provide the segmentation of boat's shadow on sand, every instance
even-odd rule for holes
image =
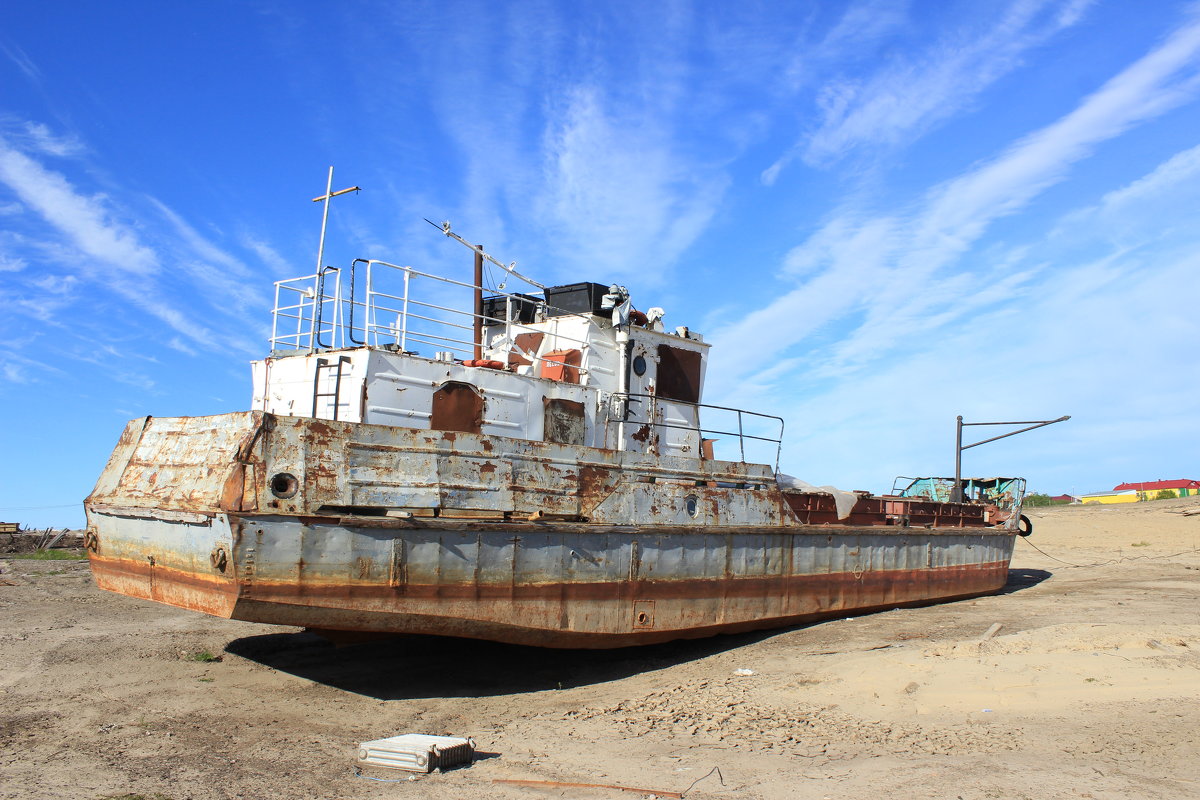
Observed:
[[[558,650],[434,636],[405,636],[340,647],[313,633],[274,633],[235,639],[226,648],[227,652],[290,674],[347,691],[383,700],[435,697],[470,697],[556,690],[607,682],[740,648],[798,627],[786,628],[608,650]],[[1006,586],[997,594],[1011,594],[1031,587],[1052,576],[1042,570],[1012,569]]]
[[[555,690],[610,681],[687,662],[756,642],[780,632],[776,630],[626,648],[599,650],[559,650],[435,636],[404,636],[338,648],[318,635],[307,633],[278,633],[236,639],[226,647],[227,652],[306,679],[381,700],[432,697],[471,697]]]

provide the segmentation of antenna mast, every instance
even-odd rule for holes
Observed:
[[[325,195],[313,198],[313,202],[324,202],[323,215],[316,268],[318,275],[322,269],[323,255],[329,209],[329,200],[333,197],[351,192],[357,192],[361,191],[360,187],[355,186],[334,192],[331,191],[334,167],[330,165],[328,174],[327,189]]]
[[[444,235],[457,241],[481,255],[482,259],[495,265],[511,275],[539,289],[546,289],[544,285],[517,272],[515,261],[507,265],[485,252],[478,246],[467,241],[452,231],[450,222],[446,221],[440,224],[425,218],[426,222],[440,229]],[[502,292],[504,288],[502,283],[499,288]]]

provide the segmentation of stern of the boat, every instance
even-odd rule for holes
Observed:
[[[262,414],[250,412],[192,418],[142,418],[129,422],[85,506],[87,518],[86,545],[95,583],[104,590],[224,617],[231,617],[240,590],[235,554],[239,524],[234,513],[254,499],[255,469],[251,452],[264,424]]]

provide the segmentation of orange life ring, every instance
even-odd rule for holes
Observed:
[[[502,370],[506,367],[503,362],[494,360],[478,359],[472,359],[461,362],[466,366],[493,369],[498,370]]]

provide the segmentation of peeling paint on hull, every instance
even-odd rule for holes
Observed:
[[[421,430],[244,413],[200,418],[148,419],[131,422],[87,504],[92,571],[100,588],[223,617],[342,631],[440,634],[552,647],[612,647],[782,626],[854,613],[982,595],[1004,587],[1016,530],[996,522],[995,510],[971,503],[935,503],[917,498],[860,496],[848,516],[840,520],[831,495],[781,491],[769,466],[701,459],[644,456],[581,446],[516,440],[465,432]]]
[[[335,630],[447,635],[551,647],[615,647],[790,625],[877,610],[970,597],[998,591],[1005,584],[1014,536],[1006,532],[853,529],[831,532],[828,526],[805,526],[781,532],[753,533],[714,530],[702,533],[658,533],[646,528],[592,535],[556,532],[554,525],[491,526],[502,530],[359,529],[339,524],[307,524],[287,517],[233,518],[231,527],[241,531],[225,575],[194,567],[224,539],[224,525],[214,525],[212,542],[195,540],[190,555],[143,540],[141,555],[115,558],[93,553],[92,568],[100,588],[233,619]]]

